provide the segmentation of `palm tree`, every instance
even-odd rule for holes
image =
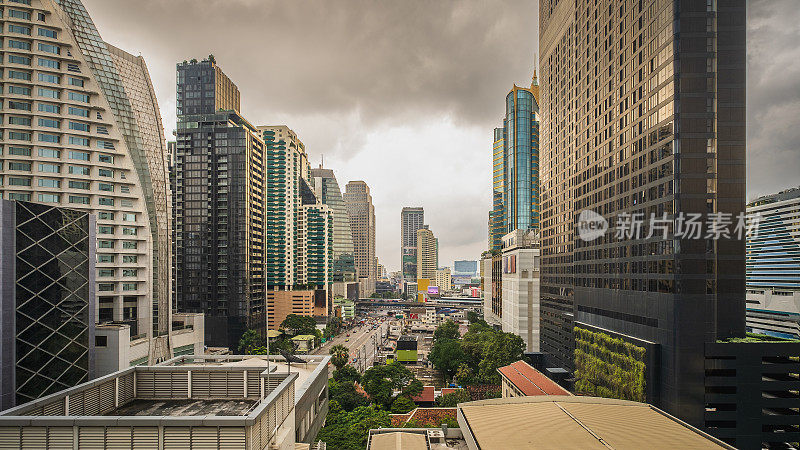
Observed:
[[[337,370],[339,370],[347,364],[349,357],[349,349],[343,345],[339,344],[334,346],[330,349],[329,353],[332,357],[331,362],[333,363]]]

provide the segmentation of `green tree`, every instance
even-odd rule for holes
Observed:
[[[434,343],[441,339],[458,339],[462,336],[460,336],[459,328],[457,324],[451,320],[447,320],[435,329],[433,339]]]
[[[466,363],[462,363],[458,368],[456,372],[455,378],[457,382],[461,385],[466,385],[474,383],[474,374],[472,368]]]
[[[393,392],[399,389],[401,395],[412,397],[421,393],[423,388],[422,383],[405,367],[399,363],[395,362],[387,365],[374,366],[366,370],[362,378],[362,386],[374,403],[380,405],[386,409],[390,408],[394,398]]]
[[[471,401],[471,397],[468,391],[464,389],[459,389],[454,392],[447,394],[436,399],[436,406],[441,407],[456,407],[458,403],[462,403]]]
[[[435,368],[441,371],[448,380],[455,375],[458,368],[461,364],[467,361],[467,356],[462,349],[460,342],[454,339],[445,338],[441,338],[434,343],[428,358],[433,364]]]
[[[313,317],[297,315],[298,314],[289,314],[280,325],[280,329],[284,330],[289,334],[293,336],[306,334],[315,335],[316,326],[316,322]]]
[[[482,358],[478,365],[478,376],[481,382],[489,384],[500,384],[500,376],[497,370],[500,367],[505,366],[522,359],[525,348],[524,341],[517,335],[510,333],[496,332],[492,339],[484,344],[482,351]]]
[[[333,379],[339,382],[360,382],[361,378],[361,374],[357,370],[351,366],[346,365],[340,369],[335,370],[332,375]]]
[[[396,397],[392,403],[391,408],[391,412],[394,414],[405,414],[411,411],[416,408],[416,404],[409,397],[402,395]]]
[[[332,356],[331,361],[335,366],[337,371],[342,369],[348,362],[349,358],[349,349],[343,345],[339,344],[330,348],[329,353]]]
[[[353,381],[339,381],[332,379],[328,380],[329,388],[329,400],[338,402],[341,407],[347,411],[351,411],[360,406],[368,406],[370,403],[369,399],[365,396],[357,392]]]
[[[254,330],[250,329],[244,332],[239,341],[239,345],[238,349],[240,354],[248,354],[252,349],[263,345],[263,341],[260,335]]]
[[[367,439],[369,430],[390,426],[391,422],[389,412],[380,409],[374,405],[358,407],[348,413],[337,401],[331,401],[325,427],[320,430],[317,439],[326,442],[329,448],[340,450],[363,450],[366,446]]]
[[[467,314],[467,319],[470,323],[474,323],[479,322],[480,318],[477,312],[473,311],[468,311]]]

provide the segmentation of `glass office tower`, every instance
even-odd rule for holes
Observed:
[[[311,176],[314,180],[314,186],[317,198],[322,203],[329,206],[333,213],[333,259],[332,282],[355,281],[354,245],[350,223],[345,203],[338,183],[333,170],[320,167],[311,170]]]
[[[503,171],[504,175],[504,234],[518,229],[523,230],[538,229],[539,223],[539,106],[533,92],[538,88],[535,76],[531,88],[522,88],[515,85],[506,98],[506,114],[503,133],[504,151]]]
[[[490,247],[491,250],[499,250],[501,247],[501,239],[507,232],[504,201],[505,189],[504,185],[505,177],[504,163],[505,151],[504,128],[495,128],[493,141],[492,166],[493,203],[489,221]]]

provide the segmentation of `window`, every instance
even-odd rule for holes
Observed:
[[[16,162],[12,161],[10,162],[9,163],[9,170],[24,171],[30,172],[31,170],[31,163],[23,162]]]
[[[57,39],[57,31],[39,27],[38,30],[38,34],[39,36],[48,37],[53,39]]]
[[[114,241],[110,240],[98,240],[98,246],[99,248],[108,249],[113,249],[114,247]]]
[[[42,97],[50,98],[55,99],[59,99],[60,97],[60,92],[57,90],[45,88],[39,88],[38,91],[38,95]]]
[[[10,117],[9,118],[8,123],[14,125],[31,126],[32,123],[30,118],[28,117],[16,117],[12,116]]]
[[[131,222],[135,222],[136,220],[136,214],[132,213],[123,213],[122,218],[123,221]]]
[[[137,263],[138,261],[138,256],[136,255],[123,255],[123,263]]]
[[[38,135],[38,139],[40,142],[59,143],[60,141],[60,136],[48,133],[39,133]]]
[[[9,11],[9,17],[26,20],[31,20],[31,16],[30,12],[26,11],[12,9],[10,10]]]
[[[113,142],[101,140],[97,140],[97,147],[103,149],[114,149],[115,147]]]
[[[69,144],[72,145],[85,146],[89,146],[90,143],[88,138],[79,137],[73,136],[69,136]]]
[[[31,0],[9,0],[14,3],[24,4],[30,6],[31,4]]]
[[[13,146],[9,147],[9,155],[24,156],[31,156],[31,149],[27,147],[20,147]]]
[[[49,44],[43,43],[39,43],[38,46],[39,51],[55,54],[60,54],[60,48],[56,45]]]
[[[95,347],[107,347],[108,345],[108,338],[109,337],[105,336],[96,335],[95,338]]]
[[[124,199],[122,199],[120,203],[121,203],[121,207],[128,208],[129,208],[133,207],[133,203],[132,200]]]
[[[89,204],[89,197],[85,196],[81,196],[71,195],[69,197],[69,203],[84,204]]]
[[[90,171],[89,167],[83,166],[76,166],[70,165],[69,168],[68,172],[71,174],[84,175],[89,175]]]
[[[89,117],[89,113],[88,109],[74,107],[70,106],[68,109],[69,114],[72,115],[84,117],[88,118]]]
[[[108,206],[114,206],[114,199],[112,198],[105,197],[101,197],[98,199],[99,205]]]
[[[25,65],[31,66],[31,58],[13,54],[9,55],[8,56],[8,61],[9,63]]]
[[[98,188],[102,191],[113,192],[114,190],[114,186],[113,184],[105,183],[99,183]]]
[[[9,177],[8,182],[9,185],[14,186],[31,186],[31,178]]]
[[[122,290],[125,291],[134,291],[138,289],[138,283],[134,283],[136,282],[132,283],[123,283],[122,286]]]
[[[38,150],[38,154],[40,157],[53,158],[60,158],[60,151],[55,149],[45,148],[39,148]]]
[[[69,183],[69,187],[73,189],[77,189],[88,190],[90,189],[90,183],[91,182],[70,180]]]
[[[45,13],[41,12],[39,12],[38,11],[37,16],[38,21],[43,22],[45,22],[46,18],[46,17]]]
[[[98,254],[98,262],[101,263],[113,263],[114,261],[114,255],[108,254]]]
[[[60,200],[60,196],[57,194],[38,194],[38,201],[41,202],[54,203],[58,203]]]
[[[85,123],[75,122],[70,121],[69,124],[69,129],[73,130],[89,132],[90,130],[89,125]]]
[[[69,158],[72,159],[78,160],[89,161],[90,159],[90,154],[86,152],[77,151],[73,150],[70,150],[68,154]]]
[[[38,108],[40,112],[43,112],[59,114],[60,112],[60,107],[57,105],[50,104],[46,103],[39,103]]]
[[[40,187],[59,188],[61,184],[59,180],[53,179],[43,178],[38,180],[39,183],[38,183]]]
[[[137,269],[123,269],[122,272],[122,276],[125,277],[136,277],[138,272]]]
[[[84,87],[84,80],[83,80],[79,78],[72,77],[68,77],[68,83],[73,86]]]
[[[39,81],[44,82],[55,84],[60,84],[60,77],[56,75],[48,73],[44,73],[40,72],[38,76]]]
[[[100,211],[102,212],[98,212],[98,219],[105,220],[113,220],[114,218],[114,214],[113,212],[105,211]]]
[[[14,109],[18,110],[31,111],[31,104],[26,102],[10,101],[9,100],[8,105],[9,109]]]
[[[114,157],[111,155],[104,154],[100,154],[98,157],[99,162],[108,163],[114,164]]]
[[[132,227],[123,227],[122,229],[123,235],[129,235],[133,236],[137,235],[137,229]]]
[[[75,92],[69,92],[67,97],[71,100],[77,101],[85,103],[89,103],[90,99],[89,95]]]
[[[123,193],[130,193],[130,187],[126,185],[122,185],[124,186],[120,186],[120,191]]]
[[[27,141],[31,141],[31,134],[29,133],[13,131],[9,131],[8,134],[8,138],[11,139]]]
[[[137,247],[137,242],[135,241],[123,241],[123,249],[136,249]]]
[[[42,67],[50,68],[55,69],[60,69],[60,63],[59,61],[47,58],[40,58],[42,57],[38,58],[38,65]]]
[[[13,24],[9,24],[8,27],[8,31],[14,33],[22,34],[30,36],[31,34],[31,28],[29,27],[18,25]]]
[[[38,167],[40,172],[53,173],[60,173],[60,165],[55,164],[43,163],[39,163]]]
[[[58,120],[54,119],[46,118],[39,118],[38,123],[40,127],[59,128],[60,128],[60,124]]]
[[[96,125],[96,131],[98,134],[107,135],[109,134],[108,128],[105,126]]]
[[[10,85],[12,86],[8,86],[8,93],[13,94],[19,95],[30,96],[31,94],[31,89],[27,87],[17,86]]]
[[[114,291],[114,283],[98,283],[98,290],[106,292],[110,291]]]
[[[105,169],[99,169],[98,171],[98,175],[104,177],[112,177],[112,179],[114,175],[113,170]]]
[[[31,199],[31,194],[27,193],[20,193],[12,192],[8,194],[8,196],[9,200],[26,201],[30,201]]]
[[[9,48],[12,48],[26,50],[31,50],[31,44],[28,42],[22,41],[18,41],[9,39],[7,42]]]
[[[98,234],[114,234],[114,227],[105,225],[107,226],[100,225],[102,226],[98,226]]]
[[[8,73],[9,78],[30,81],[31,79],[31,74],[30,72],[26,72],[13,70],[9,70]]]

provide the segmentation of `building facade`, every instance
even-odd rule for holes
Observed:
[[[175,166],[176,278],[176,306],[180,311],[205,314],[205,341],[210,346],[237,347],[240,336],[249,328],[266,332],[264,224],[266,149],[257,129],[239,115],[238,91],[210,57],[202,62],[178,63],[177,68],[178,115]]]
[[[348,213],[339,185],[333,170],[320,167],[311,170],[315,195],[320,202],[326,205],[333,211],[333,259],[332,282],[349,282],[355,280],[355,269],[353,239]]]
[[[473,277],[478,273],[478,262],[473,260],[458,260],[454,262],[453,272],[456,274],[467,275]]]
[[[451,290],[452,288],[452,280],[450,268],[445,268],[437,269],[435,278],[436,282],[436,286],[438,286],[440,290],[440,293]]]
[[[746,247],[747,251],[746,268],[747,331],[792,339],[800,338],[800,187],[778,193],[761,197],[748,204],[747,209],[748,229],[753,230],[747,237]]]
[[[350,222],[353,237],[355,265],[361,287],[361,295],[367,297],[375,293],[375,283],[377,279],[377,271],[375,255],[375,241],[376,237],[375,220],[375,214],[369,187],[364,181],[351,181],[347,183],[344,198]]]
[[[489,215],[489,248],[492,250],[499,250],[501,246],[500,240],[506,232],[507,228],[505,220],[505,204],[504,200],[505,190],[505,169],[504,171],[505,149],[504,128],[494,128],[492,152],[492,199],[493,203]]]
[[[499,317],[502,330],[519,336],[525,343],[527,352],[540,352],[540,253],[539,244],[535,231],[527,231],[517,230],[502,237],[502,273],[501,292],[502,304]]]
[[[417,230],[417,269],[416,280],[423,279],[435,280],[437,268],[437,242],[433,233],[428,226]]]
[[[4,7],[4,26],[0,33],[5,43],[3,115],[3,146],[0,193],[5,199],[31,201],[87,211],[97,216],[98,253],[96,287],[98,298],[95,316],[100,323],[125,322],[136,335],[147,337],[147,359],[152,362],[171,357],[169,337],[171,309],[169,305],[171,272],[169,207],[170,197],[167,187],[167,158],[159,110],[144,61],[104,42],[80,0],[56,1],[15,2]]]
[[[505,229],[501,236],[517,229],[524,230],[539,229],[539,112],[538,97],[539,87],[535,74],[531,86],[527,88],[519,87],[515,85],[506,97],[506,115],[504,119],[503,138],[504,153],[503,160],[503,211],[504,217],[503,224]]]
[[[542,239],[541,346],[549,358],[548,367],[563,367],[580,375],[585,367],[572,355],[591,348],[591,342],[610,342],[606,336],[620,339],[635,347],[647,371],[647,400],[695,426],[704,426],[704,349],[708,342],[744,335],[744,240],[733,235],[716,239],[692,236],[672,225],[664,233],[615,235],[624,229],[624,216],[665,217],[674,224],[679,215],[698,214],[706,221],[710,212],[735,218],[744,212],[745,166],[745,1],[693,2],[666,0],[643,2],[579,2],[548,0],[540,2],[541,130]],[[581,236],[573,225],[587,217],[610,226],[606,234]],[[588,381],[578,376],[576,386]]]
[[[401,272],[403,280],[414,280],[417,275],[417,231],[423,227],[424,223],[424,209],[421,207],[404,207],[401,212]]]

